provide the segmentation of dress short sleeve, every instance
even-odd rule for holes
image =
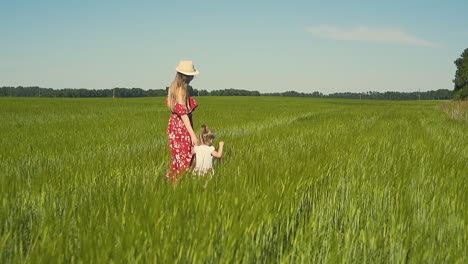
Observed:
[[[174,107],[174,113],[180,116],[186,115],[188,111],[187,112],[187,108],[183,105],[178,103],[176,103]]]
[[[193,97],[189,97],[189,104],[192,111],[196,108],[198,107],[198,105],[194,98]]]

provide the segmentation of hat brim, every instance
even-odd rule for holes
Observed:
[[[194,75],[198,75],[200,73],[198,72],[200,71],[196,70],[193,72],[188,72],[180,70],[176,68],[176,71],[185,75],[194,76]]]

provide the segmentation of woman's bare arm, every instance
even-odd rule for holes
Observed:
[[[190,122],[189,117],[186,115],[182,115],[181,118],[185,126],[189,133],[193,144],[198,145],[198,140]]]
[[[192,142],[192,144],[198,145],[198,140],[196,135],[191,124],[189,119],[187,115],[182,115],[181,118],[184,124],[190,135]],[[177,97],[177,102],[185,107],[187,107],[186,102],[181,94],[178,94]]]

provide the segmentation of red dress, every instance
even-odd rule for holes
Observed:
[[[188,169],[192,160],[192,141],[189,133],[183,122],[181,116],[187,115],[193,128],[192,113],[198,105],[192,97],[189,97],[190,110],[189,108],[178,103],[174,107],[174,109],[170,116],[167,132],[169,139],[169,143],[171,150],[171,164],[169,173],[166,175],[166,179],[175,182],[178,180],[179,175]]]

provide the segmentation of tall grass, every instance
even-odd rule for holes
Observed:
[[[450,116],[452,119],[461,121],[468,122],[468,101],[452,101],[439,105],[439,108]]]
[[[183,177],[175,186],[163,179],[169,166],[170,154],[166,136],[168,113],[161,98],[121,99],[78,99],[0,98],[0,224],[0,263],[30,262],[64,262],[101,263],[105,262],[204,263],[309,263],[314,262],[385,263],[466,263],[468,259],[468,173],[468,145],[466,124],[454,121],[435,108],[436,102],[399,102],[267,97],[197,97],[200,106],[194,114],[196,129],[204,122],[218,132],[218,139],[226,141],[224,158],[216,163],[216,175],[212,178]]]

